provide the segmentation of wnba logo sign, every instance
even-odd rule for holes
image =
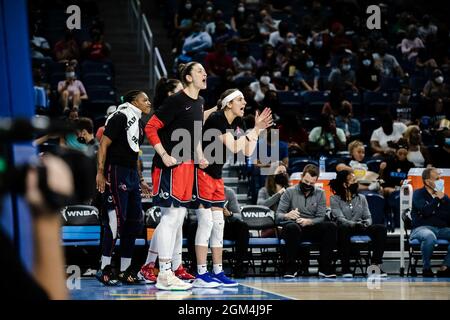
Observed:
[[[77,29],[81,29],[81,10],[79,6],[75,5],[71,5],[66,9],[66,13],[70,15],[66,21],[66,27],[70,30]]]
[[[376,29],[380,30],[381,28],[381,10],[379,6],[377,5],[371,5],[367,7],[366,13],[371,15],[366,19],[366,25],[368,29],[372,30]]]

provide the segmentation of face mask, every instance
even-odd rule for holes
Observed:
[[[188,10],[190,10],[192,8],[192,4],[189,3],[185,5],[185,9]]]
[[[66,74],[66,78],[75,78],[75,72],[67,72]]]
[[[445,144],[446,146],[450,146],[450,137],[446,138],[445,139]]]
[[[270,82],[271,78],[268,76],[261,76],[260,79],[261,83],[265,85],[268,85]]]
[[[349,71],[351,69],[351,65],[349,64],[346,64],[342,65],[342,70],[345,71]]]
[[[276,175],[275,174],[274,180],[276,184],[281,186],[283,187],[287,187],[288,185],[288,178],[287,174],[283,173],[281,173]]]
[[[84,137],[80,136],[81,137],[77,137],[77,141],[82,144],[86,144],[86,141]]]
[[[440,77],[435,78],[436,83],[441,84],[442,84],[444,80],[443,76],[438,76]]]
[[[323,41],[315,41],[314,43],[315,47],[320,49],[320,47],[321,49],[323,45]]]
[[[302,182],[301,184],[300,182],[300,188],[303,193],[306,193],[312,191],[314,188],[314,186],[306,184]]]
[[[364,59],[362,62],[364,66],[370,66],[371,64],[371,60],[367,59]]]
[[[245,7],[241,6],[239,7],[238,8],[238,12],[243,13],[245,12]]]
[[[307,68],[311,68],[314,67],[314,61],[310,60],[309,59],[306,63]]]
[[[206,10],[207,13],[211,13],[213,10],[213,8],[211,7],[207,7]]]
[[[348,189],[352,194],[356,194],[358,190],[359,185],[358,183],[355,183],[351,184],[348,188]]]
[[[434,189],[439,192],[443,192],[444,190],[444,180],[440,179],[433,182],[435,183],[435,187]]]

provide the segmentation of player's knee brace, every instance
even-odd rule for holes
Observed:
[[[208,244],[211,233],[212,227],[213,229],[212,213],[210,209],[197,209],[196,211],[198,224],[197,229],[195,240],[195,245],[202,246],[208,246]]]
[[[165,230],[169,229],[173,232],[175,231],[178,225],[178,210],[175,208],[161,208],[162,213],[159,225],[161,225],[161,228]]]
[[[211,234],[210,243],[211,247],[223,247],[224,222],[223,212],[221,211],[212,211],[213,226]]]

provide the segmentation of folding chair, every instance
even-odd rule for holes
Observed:
[[[249,247],[251,251],[249,259],[254,272],[256,272],[256,267],[255,262],[257,255],[253,253],[253,249],[259,249],[259,259],[261,262],[261,272],[263,272],[270,266],[269,262],[272,261],[272,265],[275,270],[279,272],[279,258],[280,254],[279,250],[280,244],[280,240],[278,234],[278,230],[275,223],[274,216],[274,212],[265,206],[252,205],[242,207],[241,212],[242,219],[248,225],[250,232],[255,231],[249,240]],[[261,237],[261,231],[266,230],[267,229],[274,229],[274,237]],[[270,249],[275,249],[275,251],[270,252]]]

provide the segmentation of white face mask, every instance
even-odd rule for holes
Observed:
[[[371,64],[371,60],[367,59],[364,59],[362,62],[364,66],[370,66]]]
[[[310,68],[314,67],[314,61],[310,60],[309,59],[306,63],[306,65],[309,69]]]
[[[71,79],[75,78],[76,74],[75,76],[75,72],[67,72],[66,74],[66,78],[70,78]]]
[[[438,84],[442,84],[444,80],[443,76],[438,76],[440,77],[435,78],[435,80]]]
[[[244,13],[245,11],[245,7],[241,6],[239,6],[237,10],[239,11],[237,12]]]
[[[186,5],[185,3],[185,8],[186,10],[190,10],[192,8],[192,4],[188,3]]]
[[[342,70],[345,71],[349,71],[351,69],[351,65],[349,64],[346,64],[342,65]]]
[[[271,78],[268,76],[261,76],[260,78],[260,82],[265,85],[268,85],[270,82]]]
[[[444,180],[441,179],[434,181],[435,185],[435,191],[442,192],[444,191]]]

